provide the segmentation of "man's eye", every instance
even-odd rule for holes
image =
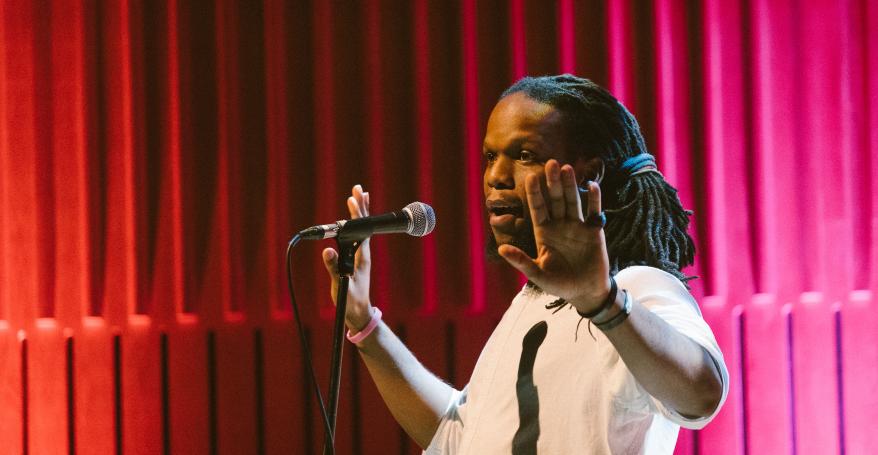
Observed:
[[[488,152],[484,154],[485,158],[486,161],[490,163],[495,161],[496,159],[496,153],[492,152]]]
[[[528,150],[522,150],[519,155],[519,159],[522,161],[527,162],[531,162],[536,161],[536,154]]]

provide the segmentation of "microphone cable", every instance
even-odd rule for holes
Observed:
[[[289,242],[286,251],[286,264],[287,280],[294,317],[308,372],[318,403],[326,436],[325,440],[324,449],[328,446],[330,454],[335,455],[334,445],[330,442],[335,440],[333,434],[324,402],[314,369],[310,349],[301,320],[298,306],[295,298],[292,275],[292,264],[291,257],[292,249],[301,241],[301,236],[297,233]]]

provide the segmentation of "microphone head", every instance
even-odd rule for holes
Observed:
[[[435,213],[432,207],[422,202],[414,202],[407,205],[403,210],[408,214],[410,219],[407,231],[408,234],[419,237],[429,234],[435,227],[436,222]]]

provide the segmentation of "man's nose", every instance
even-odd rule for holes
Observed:
[[[500,155],[493,163],[489,164],[487,171],[487,183],[489,187],[496,189],[513,189],[515,185],[514,176],[514,162],[507,157]]]

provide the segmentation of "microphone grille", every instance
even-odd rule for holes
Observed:
[[[407,205],[404,210],[408,212],[411,217],[407,233],[413,236],[421,237],[430,233],[435,227],[436,222],[435,213],[432,207],[422,202],[414,202]]]

